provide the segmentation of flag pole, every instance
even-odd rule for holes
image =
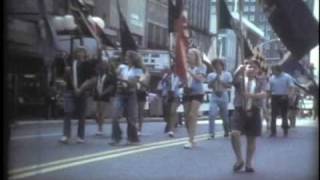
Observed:
[[[173,50],[173,32],[170,32],[169,35],[169,64],[171,68],[172,64],[172,60],[171,62],[172,56],[171,58],[171,53]]]
[[[244,36],[242,35],[243,31],[243,21],[242,23],[243,19],[242,20],[243,12],[243,0],[239,0],[238,2],[239,2],[239,15],[240,31],[240,35],[241,33],[240,40],[240,61],[238,61],[242,64],[240,65],[244,65]],[[245,78],[243,78],[241,84],[243,92],[244,90],[245,92],[246,87],[245,89]],[[242,104],[243,108],[246,109],[246,101],[243,101]]]

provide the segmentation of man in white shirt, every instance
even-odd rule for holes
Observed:
[[[288,122],[287,116],[289,99],[288,95],[292,90],[294,86],[292,77],[288,74],[284,72],[282,72],[282,70],[281,66],[277,65],[275,66],[274,66],[272,70],[273,74],[270,79],[270,83],[271,105],[272,110],[271,113],[271,133],[270,137],[272,137],[276,136],[276,121],[277,115],[281,114],[282,120],[282,127],[284,132],[284,136],[287,136],[289,127]]]

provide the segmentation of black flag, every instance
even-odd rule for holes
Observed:
[[[219,0],[217,8],[218,16],[217,14],[218,22],[218,28],[219,30],[226,29],[233,29],[237,36],[237,37],[239,41],[241,37],[242,38],[244,39],[244,56],[245,58],[249,58],[253,56],[253,53],[249,46],[248,42],[246,41],[244,36],[243,35],[237,27],[234,27],[234,23],[232,23],[233,19],[224,0]]]
[[[120,35],[120,40],[122,51],[123,56],[125,54],[127,50],[132,50],[137,51],[138,48],[134,39],[127,24],[126,20],[123,15],[120,9],[120,5],[118,0],[117,3],[117,8],[119,16]]]
[[[105,45],[106,46],[110,46],[114,48],[116,48],[116,45],[110,40],[108,36],[104,31],[104,30],[97,25],[95,25],[96,27],[96,31],[98,36],[100,37],[101,43]]]
[[[305,3],[301,0],[269,0],[264,2],[265,10],[268,15],[268,19],[273,29],[287,48],[296,57],[293,59],[299,60],[314,47],[320,42],[318,41],[319,35],[319,24],[310,11]]]
[[[249,58],[253,56],[253,53],[250,47],[249,46],[248,42],[245,40],[244,45],[244,58]]]
[[[180,16],[180,15],[182,12],[182,0],[176,0],[176,5],[173,4],[172,0],[168,0],[168,32],[170,33],[175,31],[174,24],[175,24],[175,20],[177,20]]]
[[[218,23],[218,29],[233,29],[231,21],[232,21],[232,17],[224,0],[220,0],[216,2],[218,3],[217,9],[218,15],[217,13]]]

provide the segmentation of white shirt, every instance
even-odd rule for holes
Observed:
[[[131,67],[129,69],[129,66],[123,64],[119,66],[119,73],[121,78],[125,80],[131,80],[135,78],[139,78],[138,79],[144,75],[143,69],[139,68]]]
[[[73,67],[72,71],[73,69],[73,84],[75,88],[78,88],[78,83],[77,68],[77,62],[78,64],[77,60],[74,60],[73,63],[72,69]]]

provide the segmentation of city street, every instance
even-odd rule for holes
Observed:
[[[60,144],[57,140],[61,137],[62,126],[61,122],[31,123],[19,124],[12,128],[10,151],[10,179],[47,180],[55,180],[60,179],[73,180],[149,180],[153,179],[160,180],[203,180],[227,180],[231,179],[244,180],[312,180],[318,178],[318,124],[311,119],[298,119],[296,128],[290,129],[288,138],[284,138],[278,122],[278,136],[274,138],[269,138],[264,125],[263,130],[263,136],[257,139],[257,149],[254,161],[255,173],[233,173],[232,169],[235,159],[231,146],[230,139],[223,137],[221,121],[217,121],[217,137],[211,141],[207,139],[208,122],[204,120],[199,121],[197,141],[197,147],[189,151],[182,148],[187,139],[185,127],[178,127],[175,139],[163,134],[164,122],[146,119],[141,138],[141,145],[135,146],[126,146],[125,137],[120,146],[113,147],[109,145],[111,128],[108,122],[104,127],[105,135],[101,137],[95,136],[96,125],[91,121],[87,123],[86,132],[86,144],[76,144],[75,137],[69,145]],[[73,134],[76,134],[76,123],[73,123]],[[126,130],[126,124],[122,124],[122,129]],[[245,155],[245,149],[241,152]],[[245,137],[243,141],[245,146]]]

